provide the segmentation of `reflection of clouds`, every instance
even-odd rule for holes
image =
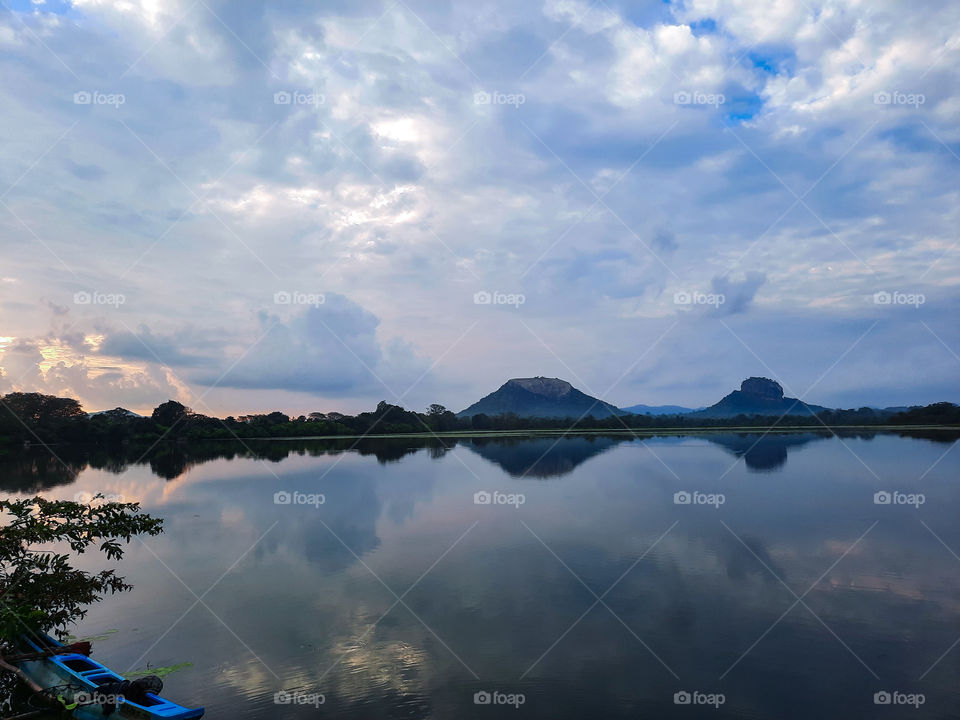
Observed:
[[[276,687],[277,683],[270,669],[253,659],[248,661],[241,662],[230,662],[224,663],[215,668],[215,681],[218,686],[228,689],[230,695],[249,701],[261,703],[268,700],[272,701],[272,697],[268,697],[268,688]]]
[[[53,500],[74,500],[79,493],[90,495],[101,493],[105,495],[121,496],[124,502],[139,502],[144,505],[148,503],[157,505],[164,492],[164,481],[140,470],[132,469],[129,473],[119,476],[97,470],[85,470],[79,474],[76,481],[69,485],[57,487],[40,493],[43,497]]]
[[[766,563],[799,596],[840,559],[804,601],[884,679],[923,671],[949,646],[960,611],[959,563],[919,523],[921,517],[960,550],[960,531],[953,522],[960,492],[953,482],[960,456],[947,455],[924,482],[931,499],[921,512],[873,506],[874,480],[835,438],[811,444],[782,467],[775,479],[740,466],[720,480],[733,461],[715,442],[688,439],[644,441],[681,476],[679,482],[639,442],[619,445],[590,459],[589,469],[546,483],[522,483],[505,476],[496,464],[474,461],[490,487],[522,488],[528,499],[522,510],[500,513],[471,505],[474,480],[454,457],[433,461],[426,452],[406,453],[399,462],[379,463],[398,453],[292,456],[269,466],[241,458],[197,465],[174,482],[166,482],[141,465],[120,476],[87,469],[72,486],[54,489],[68,498],[80,490],[135,494],[168,518],[168,532],[149,546],[201,593],[272,525],[277,524],[206,599],[214,610],[282,679],[267,673],[226,630],[199,608],[161,644],[162,656],[210,663],[177,680],[186,697],[207,697],[213,718],[242,698],[249,717],[301,717],[299,709],[277,713],[271,694],[281,688],[325,693],[328,712],[342,718],[386,715],[456,717],[466,713],[443,693],[471,681],[468,671],[400,604],[380,619],[395,599],[322,524],[326,522],[396,593],[403,593],[474,520],[479,523],[403,600],[479,675],[495,684],[516,680],[594,601],[593,596],[518,522],[522,518],[598,595],[626,573],[604,602],[682,677],[715,679],[796,600],[762,564]],[[623,711],[616,698],[669,699],[670,675],[604,607],[598,605],[544,659],[529,677],[539,715],[569,716],[572,700],[592,698],[583,716],[614,717]],[[758,717],[781,717],[783,697],[795,698],[798,717],[823,716],[823,700],[866,692],[869,673],[850,678],[857,662],[805,608],[797,605],[728,677],[731,697]],[[152,642],[192,601],[149,555],[134,547],[122,573],[137,587],[131,596],[107,599],[106,627],[139,627]],[[879,435],[868,443],[848,439],[853,449],[904,490],[943,453],[943,446]],[[725,492],[729,501],[719,510],[674,506],[671,495],[680,486]],[[273,494],[281,489],[326,495],[321,507],[273,505]],[[948,657],[931,688],[948,692],[959,664]],[[143,598],[159,602],[159,616],[143,619]],[[675,520],[678,524],[642,561],[630,567]],[[876,518],[882,521],[852,552],[848,549]]]
[[[350,698],[360,698],[373,691],[380,693],[391,690],[403,695],[424,693],[427,689],[423,676],[430,666],[428,655],[423,648],[405,641],[391,640],[377,640],[378,630],[371,625],[357,624],[345,630],[340,640],[335,643],[328,654],[331,663],[340,660],[337,668],[328,675],[325,684],[338,695]],[[408,612],[399,606],[394,611],[400,613]],[[366,639],[358,641],[361,636]]]
[[[724,559],[727,575],[732,581],[743,581],[750,573],[761,574],[763,578],[769,581],[776,582],[774,575],[782,580],[787,581],[784,570],[771,556],[761,539],[750,536],[741,536],[739,541],[732,537],[722,543],[720,552]]]

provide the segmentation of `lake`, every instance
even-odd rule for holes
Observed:
[[[184,705],[206,705],[208,718],[799,718],[960,718],[960,460],[956,434],[929,430],[921,436],[891,433],[711,433],[638,438],[618,434],[565,437],[412,439],[215,443],[165,447],[137,463],[137,454],[57,448],[62,464],[37,449],[1,461],[3,492],[71,499],[99,492],[138,502],[165,521],[165,534],[131,543],[119,570],[136,588],[93,606],[75,635],[96,637],[93,657],[119,671],[191,664],[167,676],[165,694]]]

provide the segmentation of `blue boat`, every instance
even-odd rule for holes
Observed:
[[[100,700],[109,688],[114,688],[126,678],[81,653],[65,651],[65,646],[48,635],[39,634],[31,638],[24,636],[22,648],[25,654],[40,654],[36,659],[26,659],[16,663],[23,674],[43,688],[54,688],[68,705],[78,703],[72,712],[74,717],[84,720],[98,720],[105,718],[148,720],[156,719],[175,720],[192,720],[203,716],[204,708],[186,708],[151,692],[144,692],[138,701],[117,695],[114,706],[89,701]]]

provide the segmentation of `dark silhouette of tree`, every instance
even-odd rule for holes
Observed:
[[[191,411],[182,404],[173,400],[169,400],[157,407],[152,411],[151,419],[155,422],[168,428],[181,421],[191,414]]]
[[[33,423],[42,424],[52,421],[85,417],[86,415],[78,401],[71,398],[64,398],[36,393],[28,393],[14,392],[3,396],[2,403],[19,418],[29,424]]]
[[[491,419],[486,413],[479,413],[471,417],[471,425],[472,429],[481,430],[490,430],[493,426]]]
[[[12,393],[0,398],[0,450],[4,443],[83,443],[111,447],[127,444],[149,444],[183,440],[214,440],[266,438],[431,433],[458,431],[614,430],[692,429],[734,427],[769,427],[838,428],[846,426],[960,426],[960,407],[947,401],[898,413],[865,407],[857,409],[826,409],[815,414],[782,416],[741,413],[730,417],[702,417],[692,414],[653,416],[649,414],[575,418],[527,417],[511,413],[492,415],[482,413],[460,418],[441,404],[431,404],[423,414],[382,400],[373,411],[350,415],[314,412],[294,419],[280,411],[219,418],[202,415],[173,400],[160,404],[148,418],[135,416],[119,408],[87,417],[77,400],[32,393]],[[176,473],[179,463],[173,461],[165,475]]]
[[[99,601],[103,595],[131,589],[113,570],[103,570],[95,574],[72,567],[69,555],[50,550],[49,543],[65,540],[73,552],[81,553],[91,546],[98,547],[110,560],[118,560],[124,555],[120,540],[128,542],[132,536],[142,534],[156,535],[162,532],[162,520],[140,513],[138,503],[94,502],[88,504],[66,501],[51,501],[38,497],[16,500],[0,500],[0,516],[4,517],[0,539],[0,595],[4,601],[0,606],[0,639],[7,640],[18,637],[25,630],[24,623],[34,632],[65,631],[68,625],[82,618],[88,604]]]

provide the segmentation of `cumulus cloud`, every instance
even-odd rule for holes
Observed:
[[[754,271],[748,271],[741,281],[736,280],[727,275],[714,277],[710,283],[715,293],[723,296],[725,301],[721,307],[723,314],[734,314],[746,311],[752,302],[758,290],[766,281],[765,273]]]
[[[88,411],[112,408],[121,405],[138,409],[150,408],[169,398],[186,399],[190,394],[177,379],[163,368],[149,364],[132,364],[117,358],[104,359],[91,352],[87,354],[52,336],[32,340],[22,339],[0,351],[0,363],[3,367],[3,373],[0,377],[0,393],[19,391],[76,397]]]
[[[465,406],[507,377],[554,362],[528,326],[592,386],[613,384],[661,322],[687,324],[781,312],[816,354],[819,324],[871,322],[878,309],[866,301],[880,290],[922,292],[932,300],[911,314],[883,311],[930,354],[943,349],[919,321],[945,335],[937,314],[957,298],[955,158],[959,5],[942,0],[914,12],[891,0],[868,2],[705,0],[647,4],[582,2],[393,5],[376,1],[310,4],[77,0],[74,4],[47,3],[0,13],[3,152],[0,221],[4,267],[0,295],[3,335],[23,344],[2,356],[4,382],[22,373],[39,386],[131,403],[166,393],[204,392],[225,372],[231,411],[274,407],[269,390],[302,407],[324,393],[360,410],[383,380],[400,394],[433,361],[442,366],[411,393],[409,404]],[[666,362],[656,387],[716,386],[707,369]],[[710,290],[728,296],[720,313],[684,312],[668,301],[678,291]],[[281,287],[327,294],[328,305],[281,314],[270,298]],[[472,304],[474,291],[524,292],[528,300],[517,313]],[[124,294],[122,307],[76,304],[77,291]],[[804,373],[806,356],[799,349],[776,360],[782,376]],[[952,393],[957,368],[940,367],[923,381]],[[679,333],[673,356],[696,357],[698,333]],[[77,92],[123,95],[124,102],[73,102]],[[890,366],[876,386],[910,383]],[[47,334],[52,306],[63,326]],[[477,318],[480,322],[451,353],[451,346]],[[641,397],[646,402],[675,402],[676,397]],[[720,326],[716,341],[737,342]]]
[[[265,312],[260,315],[256,340],[236,357],[224,357],[218,369],[193,374],[192,379],[200,385],[253,389],[274,389],[314,393],[332,396],[381,394],[390,397],[402,395],[428,368],[399,337],[383,344],[376,335],[379,319],[342,295],[331,294],[325,297],[323,303],[300,310],[285,320]]]
[[[98,348],[100,355],[115,356],[149,362],[155,362],[172,367],[193,367],[213,364],[213,359],[183,351],[180,345],[187,340],[182,333],[177,336],[167,335],[154,335],[147,326],[141,326],[136,332],[123,330],[107,334]]]

